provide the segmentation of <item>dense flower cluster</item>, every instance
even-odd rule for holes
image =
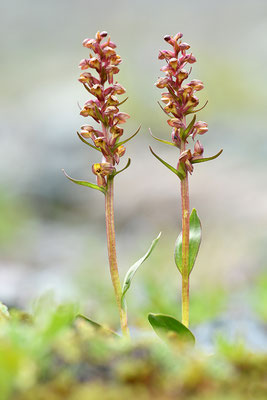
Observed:
[[[89,53],[89,58],[81,60],[79,67],[83,70],[92,69],[99,75],[96,77],[89,72],[83,72],[80,76],[79,80],[94,98],[87,101],[79,114],[85,117],[91,117],[101,126],[97,129],[90,125],[82,125],[80,134],[83,138],[92,140],[93,146],[102,152],[103,158],[102,163],[92,165],[92,171],[97,177],[97,184],[100,186],[106,186],[106,177],[115,171],[115,165],[119,163],[120,159],[125,153],[125,147],[122,145],[118,145],[119,139],[123,135],[123,130],[119,125],[124,124],[130,115],[119,111],[119,105],[123,103],[118,101],[117,95],[121,95],[125,93],[125,89],[117,82],[114,83],[114,75],[119,72],[118,65],[122,62],[121,58],[115,51],[116,45],[110,40],[110,36],[105,42],[101,41],[108,36],[106,31],[96,33],[95,39],[84,39],[83,46],[89,49],[93,54]],[[105,88],[105,82],[109,82],[109,86]]]
[[[182,33],[178,33],[174,36],[167,35],[163,38],[172,46],[172,50],[160,50],[158,58],[166,61],[168,65],[162,66],[161,71],[165,72],[166,76],[159,78],[155,85],[159,88],[168,90],[162,93],[161,99],[166,105],[163,109],[170,118],[167,122],[172,128],[172,141],[181,151],[179,162],[183,163],[188,172],[192,173],[193,169],[191,162],[192,160],[203,157],[203,147],[198,140],[195,144],[193,154],[188,150],[181,148],[181,142],[186,143],[190,135],[194,140],[196,135],[201,135],[208,131],[208,127],[206,122],[200,121],[196,122],[196,116],[187,126],[186,119],[186,115],[198,112],[194,109],[199,105],[199,100],[196,96],[196,92],[202,90],[204,86],[201,81],[195,79],[186,84],[183,83],[191,73],[191,67],[188,71],[184,68],[189,64],[194,64],[196,60],[192,53],[186,53],[191,48],[188,44],[182,41]]]

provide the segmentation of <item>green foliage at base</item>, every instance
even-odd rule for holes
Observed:
[[[77,306],[70,304],[56,306],[47,296],[36,304],[32,315],[14,310],[10,310],[10,318],[1,320],[0,327],[0,400],[88,400],[113,400],[120,398],[147,400],[151,399],[178,400],[190,399],[194,400],[223,399],[237,400],[250,399],[265,400],[267,391],[267,355],[253,354],[240,345],[232,345],[221,341],[216,354],[208,355],[198,352],[197,348],[184,350],[171,346],[167,346],[158,338],[139,339],[133,338],[132,342],[110,335],[103,334],[84,318],[77,318]]]

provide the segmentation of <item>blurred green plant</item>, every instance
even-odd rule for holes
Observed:
[[[45,399],[62,400],[67,398],[71,400],[96,399],[111,400],[125,396],[130,400],[134,400],[138,394],[139,399],[147,400],[152,398],[171,400],[181,399],[190,400],[222,399],[226,396],[230,399],[252,399],[262,400],[266,398],[267,388],[266,382],[267,360],[266,354],[255,354],[250,352],[241,344],[230,344],[224,339],[219,339],[216,354],[206,355],[196,350],[187,349],[182,351],[172,344],[168,346],[156,340],[135,338],[132,342],[118,339],[118,337],[87,322],[83,317],[79,317],[79,308],[74,304],[57,304],[49,292],[35,303],[32,314],[10,309],[10,317],[0,324],[0,400],[41,400]]]

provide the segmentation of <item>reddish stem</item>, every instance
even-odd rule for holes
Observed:
[[[129,331],[127,323],[127,317],[126,310],[123,309],[121,303],[121,298],[122,292],[118,269],[116,251],[115,229],[114,218],[114,188],[113,183],[115,178],[109,175],[107,182],[105,200],[106,226],[108,254],[110,269],[111,278],[114,289],[117,304],[120,316],[121,329],[124,336],[129,336]]]
[[[181,182],[181,189],[182,211],[182,322],[187,328],[189,325],[189,232],[190,228],[189,221],[190,214],[189,207],[189,190],[188,173],[186,169],[186,176]],[[182,139],[181,144],[181,152],[186,151],[186,141]]]

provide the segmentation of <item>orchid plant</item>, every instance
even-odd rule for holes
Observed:
[[[123,285],[121,284],[117,262],[114,217],[114,177],[129,167],[131,161],[129,158],[125,167],[120,170],[116,169],[126,150],[124,144],[134,137],[139,132],[140,126],[132,136],[122,140],[124,129],[120,126],[125,123],[130,116],[126,112],[121,112],[119,108],[127,99],[120,101],[117,96],[125,94],[125,88],[114,79],[114,75],[119,73],[119,65],[122,61],[121,57],[116,53],[116,46],[107,35],[107,31],[97,32],[95,38],[83,40],[83,46],[90,51],[89,58],[81,60],[79,67],[83,71],[78,80],[92,97],[84,105],[80,112],[80,116],[92,118],[97,127],[85,124],[77,134],[80,140],[91,148],[99,152],[101,156],[101,162],[92,165],[92,171],[96,178],[96,183],[74,179],[64,172],[67,178],[73,182],[102,192],[105,197],[105,207],[107,242],[110,273],[119,313],[121,329],[124,336],[129,336],[125,296],[131,284],[132,279],[136,271],[151,253],[159,239],[160,235],[153,241],[146,254],[129,269],[125,277]],[[95,326],[100,326],[88,318],[84,317]]]
[[[222,150],[212,157],[203,157],[204,150],[203,146],[197,138],[208,131],[208,123],[196,119],[197,113],[205,107],[207,103],[198,109],[199,101],[195,94],[204,88],[202,81],[195,79],[185,83],[192,70],[190,66],[196,62],[196,58],[189,51],[190,45],[182,41],[183,34],[178,32],[175,36],[165,35],[164,40],[171,46],[171,50],[160,50],[158,58],[167,62],[160,70],[165,73],[165,77],[160,77],[155,85],[159,88],[164,89],[161,100],[166,106],[159,105],[168,117],[167,123],[172,129],[171,142],[152,135],[156,140],[175,147],[179,150],[178,162],[175,168],[161,158],[150,148],[153,155],[179,178],[181,190],[182,232],[178,237],[175,246],[175,263],[182,277],[182,323],[172,317],[159,314],[149,314],[149,321],[159,335],[174,332],[190,342],[194,341],[193,335],[189,329],[189,278],[197,256],[201,240],[201,224],[196,209],[192,210],[190,215],[189,196],[189,175],[193,174],[194,164],[200,163],[215,159],[221,154]],[[188,147],[189,143],[193,145],[193,151]],[[193,114],[191,121],[186,119]]]

